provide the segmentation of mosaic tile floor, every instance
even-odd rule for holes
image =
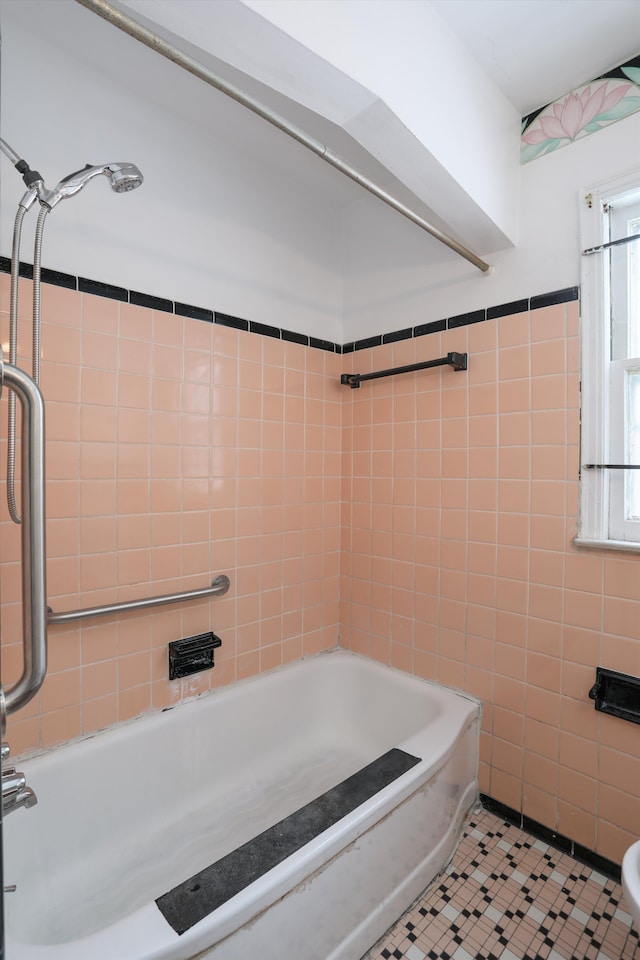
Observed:
[[[623,901],[621,888],[617,883],[487,811],[479,810],[470,820],[449,867],[367,955],[366,960],[522,960],[640,960],[639,938]]]

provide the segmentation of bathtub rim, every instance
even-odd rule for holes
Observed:
[[[108,736],[124,736],[129,728],[149,723],[155,718],[175,714],[181,715],[186,708],[195,703],[208,703],[215,700],[234,696],[242,690],[262,680],[302,667],[322,662],[325,658],[346,661],[352,660],[392,674],[402,682],[408,681],[426,685],[433,690],[442,692],[446,696],[452,694],[475,705],[482,720],[484,709],[483,701],[467,691],[443,684],[436,680],[409,673],[390,664],[386,664],[358,652],[337,646],[284,664],[280,664],[266,671],[236,680],[210,690],[196,693],[192,696],[170,705],[150,710],[136,716],[47,747],[12,755],[12,762],[24,765],[36,760],[41,762],[61,751]],[[10,740],[10,727],[4,739]]]

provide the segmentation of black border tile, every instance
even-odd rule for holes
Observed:
[[[530,298],[530,309],[532,310],[563,303],[574,301],[579,299],[579,287],[575,286],[539,295],[534,296]]]
[[[354,345],[354,349],[357,351],[369,348],[380,346],[382,343],[382,339],[381,335],[377,335],[379,336],[375,336],[355,341]]]
[[[247,331],[249,330],[249,323],[247,320],[216,312],[214,314],[214,323],[238,330]]]
[[[309,344],[309,336],[292,331],[281,329],[281,338],[286,341],[308,346]]]
[[[33,265],[22,261],[19,261],[18,276],[27,279],[33,279]],[[0,257],[0,272],[11,275],[11,259],[7,257]]]
[[[277,339],[281,339],[280,329],[273,326],[254,321],[249,321],[249,331],[255,333]]]
[[[41,277],[43,282],[86,293],[146,307],[198,320],[217,323],[229,327],[345,355],[356,351],[442,331],[523,312],[579,299],[580,288],[575,286],[493,306],[486,309],[475,310],[442,320],[433,321],[380,335],[340,344],[291,331],[281,330],[273,326],[243,319],[208,309],[178,302],[136,291],[129,291],[124,288],[42,267]],[[33,265],[20,261],[19,276],[26,279],[33,279]],[[11,274],[11,258],[0,256],[0,273]]]
[[[34,272],[33,269],[33,265],[20,260],[18,273],[19,277],[31,280],[33,279]]]
[[[452,329],[467,325],[485,321],[487,317],[487,313],[485,309],[479,309],[448,318],[447,325],[449,329]]]
[[[174,308],[173,301],[163,298],[135,291],[130,291],[130,304],[170,313],[174,313]]]
[[[335,353],[335,344],[329,341],[313,337],[309,337],[309,345],[317,349],[326,350],[324,351]]]
[[[446,330],[447,324],[446,318],[441,320],[434,321],[419,325],[414,327],[413,334],[414,337],[419,337],[433,333]]]
[[[117,287],[117,286],[96,281],[81,277],[78,277],[78,291],[84,293],[125,302],[129,302],[129,291],[124,288]]]
[[[413,335],[412,328],[407,328],[400,330],[391,332],[383,335],[383,344],[392,343],[412,338]]]
[[[77,290],[77,279],[75,276],[46,268],[41,268],[41,281],[48,284],[58,286],[66,289]]]
[[[174,302],[174,308],[175,314],[181,316],[206,322],[213,323],[214,317],[212,310],[191,305],[178,302]]]
[[[529,298],[522,299],[487,308],[487,320],[499,318],[510,315],[528,311],[529,307]]]

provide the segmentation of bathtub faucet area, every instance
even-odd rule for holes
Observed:
[[[3,742],[1,747],[2,769],[2,813],[3,817],[13,811],[22,807],[29,808],[37,804],[37,798],[33,790],[26,785],[26,778],[24,774],[16,770],[13,765],[5,766],[5,761],[9,759],[10,748],[8,743]]]

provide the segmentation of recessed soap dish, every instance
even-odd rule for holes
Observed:
[[[596,670],[596,682],[589,692],[590,699],[594,700],[596,710],[636,723],[640,723],[640,678],[635,677],[599,667]]]

